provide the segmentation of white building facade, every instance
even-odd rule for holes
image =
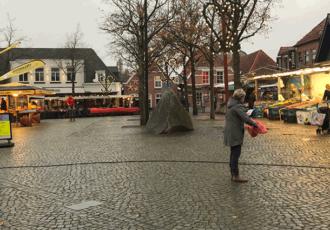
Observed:
[[[34,59],[18,59],[11,62],[11,70],[25,63],[35,60],[41,60],[46,64],[42,67],[34,70],[22,75],[12,77],[9,82],[16,82],[33,85],[35,86],[44,88],[48,90],[55,91],[58,96],[67,96],[72,94],[72,78],[73,70],[69,68],[65,68],[65,65],[61,65],[58,63],[69,63],[70,59],[63,59],[55,58],[61,56],[61,52],[56,51],[63,51],[63,49],[52,49],[52,52],[46,52],[50,49],[46,49],[40,48],[42,49],[32,49],[38,52],[32,52],[31,56]],[[120,82],[101,60],[92,49],[83,49],[82,51],[87,53],[89,58],[77,60],[82,64],[77,73],[75,79],[74,87],[76,95],[103,95],[104,88],[99,81],[100,77],[112,75],[114,79],[109,88],[109,95],[121,95],[121,89],[122,87]],[[103,85],[106,85],[104,81],[102,81]],[[47,59],[48,56],[52,58]]]

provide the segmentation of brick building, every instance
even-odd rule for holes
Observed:
[[[209,91],[210,83],[210,69],[209,64],[204,57],[200,57],[199,61],[196,63],[195,80],[196,94],[197,106],[210,107],[210,89]],[[214,55],[214,84],[224,83],[224,70],[223,55]],[[188,98],[189,107],[193,106],[192,83],[190,65],[186,65],[188,66],[187,70],[187,74]],[[229,81],[233,81],[233,71],[230,66],[228,69],[228,77]]]
[[[318,51],[321,38],[326,21],[326,19],[324,19],[308,33],[302,38],[292,47],[281,47],[278,53],[277,62],[278,69],[281,71],[285,71],[297,69],[310,66],[316,61],[316,56]]]
[[[167,82],[165,77],[161,71],[155,66],[149,68],[148,79],[149,79],[148,83],[149,103],[149,108],[154,108],[158,102],[161,98],[162,88],[166,85],[170,85],[170,87],[177,95],[177,88],[178,88],[177,84],[173,81],[169,83]],[[134,97],[138,97],[139,93],[138,86],[139,88],[139,84],[138,75],[136,74],[132,74],[130,78],[126,81],[128,82],[123,83],[123,87],[124,95],[126,95]]]

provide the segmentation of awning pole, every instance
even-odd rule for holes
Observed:
[[[258,80],[255,80],[255,85],[256,97],[256,101],[258,101]]]
[[[281,93],[281,86],[280,85],[281,79],[282,78],[278,77],[278,99],[279,101],[279,97]]]

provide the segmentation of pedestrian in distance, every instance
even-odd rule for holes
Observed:
[[[248,117],[246,113],[247,111],[247,107],[243,105],[244,99],[246,94],[243,89],[238,89],[234,91],[233,97],[229,99],[227,106],[226,119],[226,123],[224,133],[224,145],[230,147],[231,151],[230,156],[230,162],[231,180],[235,182],[247,182],[247,180],[240,176],[238,166],[238,161],[241,154],[241,146],[243,145],[244,133],[244,123],[245,123],[258,129],[258,125]]]
[[[7,111],[7,105],[5,100],[3,99],[5,98],[1,98],[1,110],[6,111]]]
[[[249,109],[253,109],[254,105],[254,103],[256,100],[256,91],[254,90],[249,96],[249,102],[248,100],[249,108]]]
[[[70,121],[75,121],[75,103],[74,98],[70,95],[66,101],[66,105],[68,106],[69,115],[70,119]]]

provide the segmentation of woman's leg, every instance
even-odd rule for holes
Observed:
[[[232,181],[237,182],[246,182],[248,181],[244,178],[240,177],[239,173],[238,164],[238,160],[241,154],[241,145],[237,145],[239,146],[232,146],[231,149],[231,165]]]
[[[240,156],[241,152],[241,145],[236,145],[238,146],[231,146],[230,164],[230,168],[232,173],[237,173],[237,174],[239,173],[238,166],[238,160]]]

